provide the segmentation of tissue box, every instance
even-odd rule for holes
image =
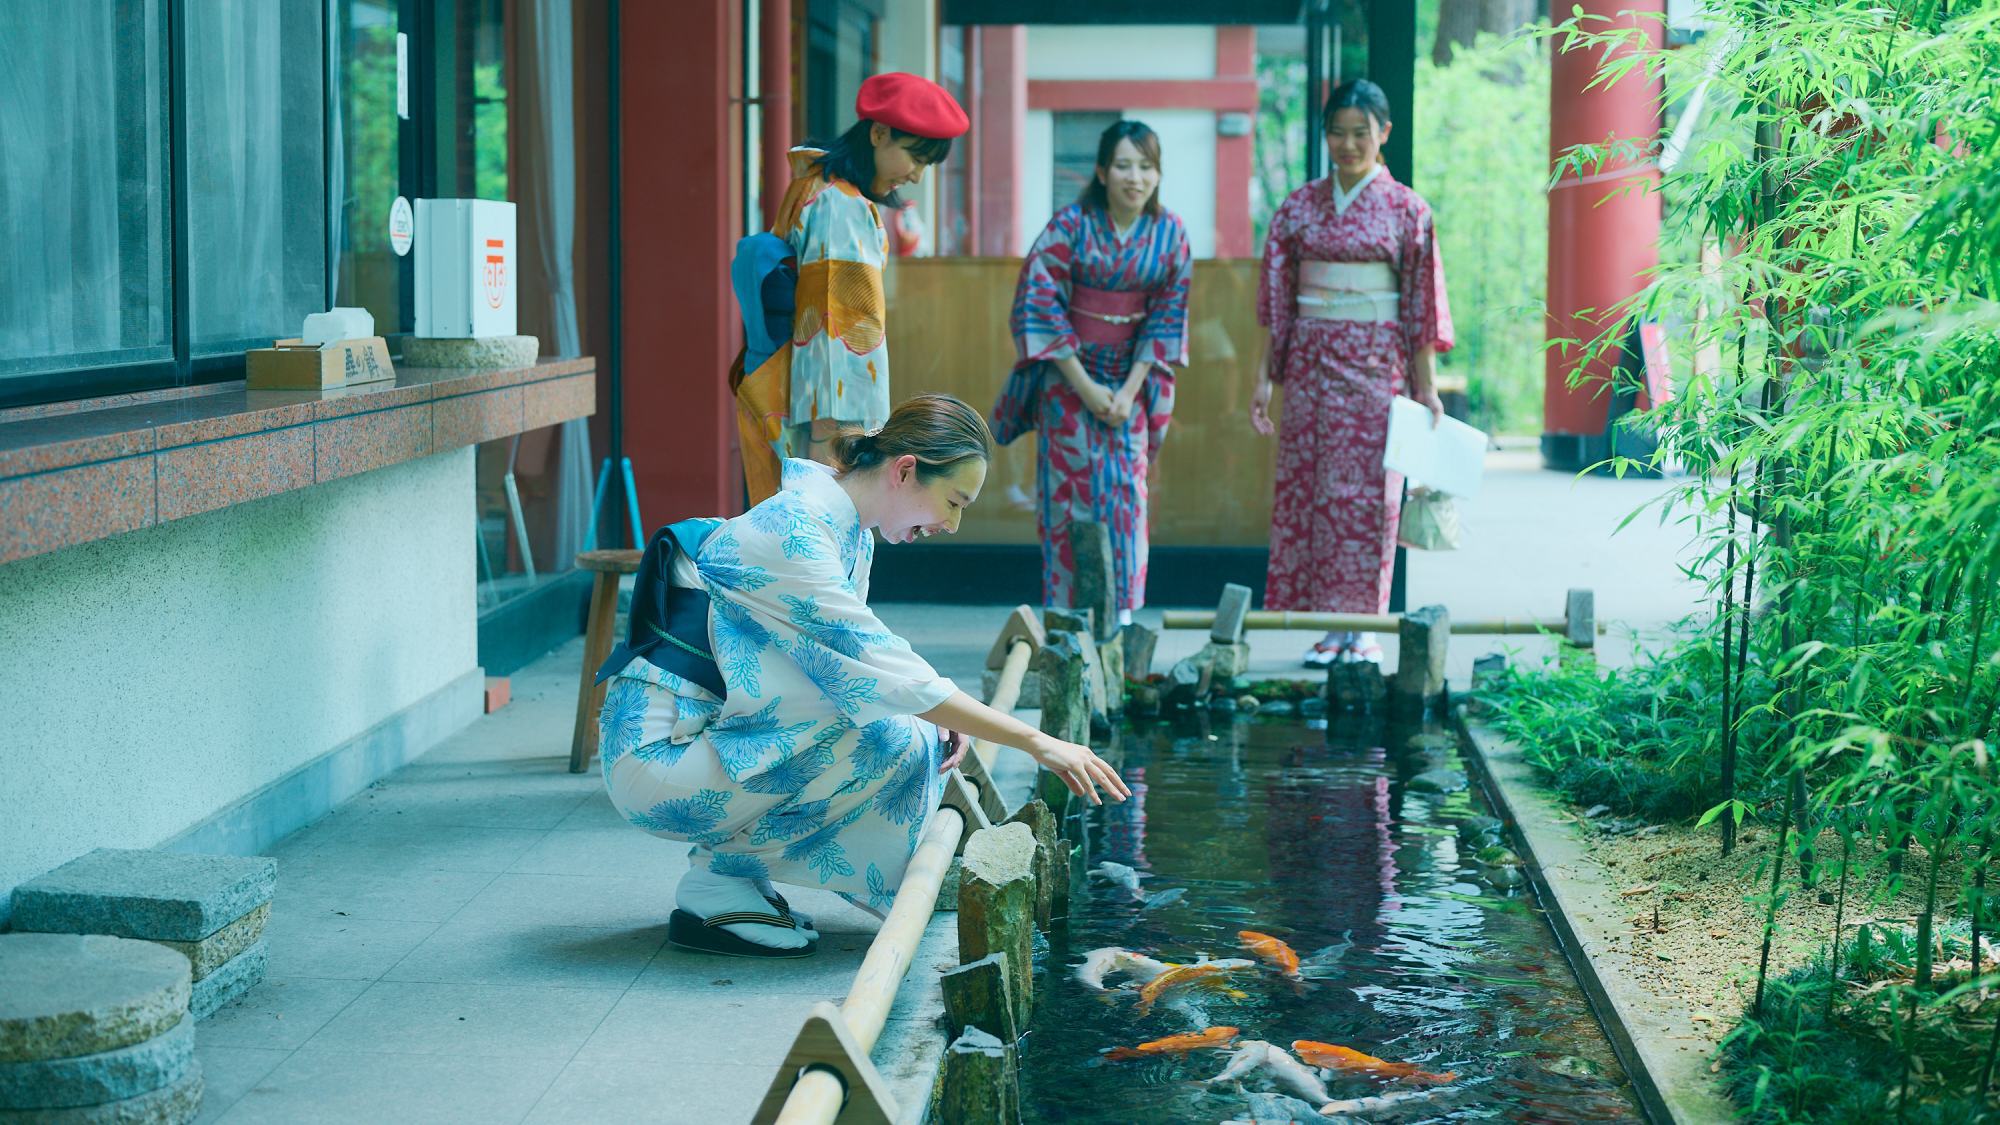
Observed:
[[[307,345],[297,339],[276,341],[271,348],[246,351],[246,386],[251,389],[293,389],[322,390],[393,379],[395,374],[385,340],[381,336],[338,341],[318,346]]]
[[[473,338],[517,334],[516,292],[516,208],[512,202],[471,199],[420,199],[416,201],[415,336],[434,338]]]

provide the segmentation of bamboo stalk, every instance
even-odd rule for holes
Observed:
[[[1733,652],[1736,531],[1738,468],[1732,465],[1728,496],[1728,526],[1725,543],[1723,606],[1720,619],[1722,624],[1721,745],[1720,781],[1723,802],[1734,801],[1736,762]],[[1733,809],[1725,809],[1720,825],[1721,853],[1726,857],[1734,850],[1736,825]],[[1739,339],[1738,356],[1739,378],[1742,364],[1743,346]]]
[[[1829,973],[1826,996],[1823,1012],[1823,1021],[1830,1024],[1834,997],[1839,985],[1839,969],[1841,954],[1841,936],[1844,919],[1845,899],[1851,865],[1853,836],[1850,826],[1842,824],[1842,850],[1839,885],[1836,903],[1836,914],[1829,957]]]
[[[1251,611],[1245,615],[1244,629],[1275,630],[1289,629],[1397,634],[1401,627],[1402,614],[1361,614],[1301,611]],[[1454,618],[1451,628],[1454,635],[1532,635],[1540,633],[1565,634],[1568,622],[1563,618],[1490,618],[1460,622]],[[1163,613],[1163,629],[1210,629],[1214,622],[1214,611],[1170,610]],[[1595,631],[1600,634],[1608,632],[1607,624],[1598,622]]]
[[[1789,798],[1785,819],[1780,825],[1778,838],[1773,860],[1773,869],[1764,925],[1762,946],[1753,1007],[1753,1017],[1761,1021],[1772,945],[1776,927],[1775,918],[1777,911],[1780,881],[1783,872],[1788,832],[1796,812]]]

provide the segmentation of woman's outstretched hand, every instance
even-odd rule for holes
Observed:
[[[1097,794],[1100,788],[1116,803],[1121,803],[1130,796],[1130,791],[1114,769],[1087,747],[1061,740],[1041,733],[1024,749],[1039,764],[1057,774],[1072,793],[1094,805],[1102,804],[1102,798]]]
[[[1250,406],[1251,423],[1256,432],[1264,436],[1269,436],[1275,431],[1268,412],[1272,395],[1273,383],[1267,378],[1261,378],[1257,383]]]
[[[959,766],[965,757],[971,741],[968,736],[960,732],[943,730],[945,756],[940,764],[938,772],[944,774]]]

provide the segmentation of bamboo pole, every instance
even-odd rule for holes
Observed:
[[[872,1053],[919,942],[933,917],[937,897],[964,830],[964,818],[955,808],[938,808],[899,886],[893,907],[870,946],[839,1013],[862,1054]],[[800,1074],[776,1120],[779,1125],[831,1125],[839,1114],[846,1094],[842,1079],[830,1069],[813,1067]],[[1011,713],[1034,650],[1025,638],[1011,644],[989,706]],[[976,741],[971,750],[989,765],[992,748]]]
[[[1027,639],[1017,639],[1010,646],[996,682],[993,694],[987,705],[1004,714],[1012,714],[1019,696],[1022,683],[1033,656],[1033,646]],[[998,748],[976,739],[971,749],[990,778]]]
[[[874,1049],[916,948],[932,918],[939,891],[963,830],[963,818],[955,808],[938,809],[898,888],[895,903],[871,945],[839,1012],[863,1055]],[[830,1070],[812,1067],[799,1077],[777,1118],[778,1125],[831,1125],[842,1107],[845,1092],[842,1080]]]
[[[1245,616],[1244,629],[1275,630],[1283,629],[1383,633],[1394,634],[1400,631],[1401,614],[1363,614],[1299,611],[1252,611]],[[1494,618],[1463,621],[1454,620],[1451,627],[1454,635],[1531,635],[1544,632],[1561,636],[1569,630],[1566,618]],[[1208,629],[1213,627],[1214,611],[1170,610],[1163,613],[1163,629]],[[1604,622],[1597,622],[1594,631],[1600,635],[1609,632]]]

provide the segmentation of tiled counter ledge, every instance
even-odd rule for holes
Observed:
[[[395,380],[328,391],[247,390],[242,382],[0,412],[0,564],[591,414],[595,407],[595,360],[586,358],[541,361],[530,367],[498,370],[400,368]]]

